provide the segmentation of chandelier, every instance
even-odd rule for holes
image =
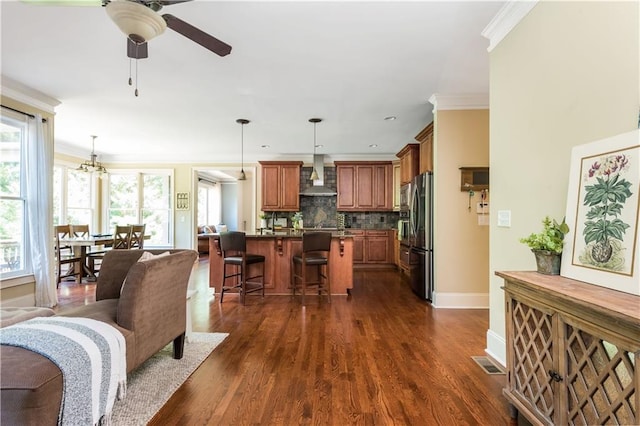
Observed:
[[[92,142],[92,149],[91,153],[90,160],[83,162],[77,169],[77,170],[90,173],[95,173],[100,174],[107,173],[106,169],[101,163],[97,161],[97,156],[95,153],[95,140],[97,136],[91,134]]]

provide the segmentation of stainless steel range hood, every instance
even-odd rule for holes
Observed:
[[[334,189],[324,186],[324,155],[320,154],[316,154],[313,158],[313,167],[316,171],[318,175],[318,179],[313,181],[313,185],[309,187],[300,192],[300,196],[334,196],[338,193]]]

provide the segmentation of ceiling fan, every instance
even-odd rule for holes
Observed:
[[[175,31],[220,56],[227,56],[231,51],[231,46],[184,21],[170,14],[159,14],[158,12],[164,7],[193,0],[49,0],[23,0],[24,2],[45,5],[66,5],[103,6],[112,20],[127,37],[127,56],[133,59],[148,58],[147,42],[153,38],[163,33],[167,27]]]

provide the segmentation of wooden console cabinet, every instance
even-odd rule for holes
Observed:
[[[535,425],[592,425],[613,424],[634,425],[639,424],[640,395],[637,390],[640,385],[640,296],[624,293],[558,276],[543,275],[536,272],[496,272],[505,282],[507,365],[507,383],[503,393],[514,408],[513,417],[519,412]]]

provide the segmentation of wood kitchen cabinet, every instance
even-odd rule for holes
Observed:
[[[365,264],[365,248],[364,244],[365,240],[365,230],[350,230],[350,232],[353,236],[353,264]]]
[[[415,138],[419,143],[419,173],[433,172],[433,121],[423,129]]]
[[[381,266],[394,265],[394,261],[393,240],[394,230],[357,230],[351,229],[350,231],[353,236],[353,262],[361,266],[368,265],[376,265]]]
[[[413,178],[419,174],[420,158],[420,144],[408,144],[395,155],[400,159],[400,180],[402,185],[410,183]]]
[[[395,160],[392,164],[393,174],[393,203],[392,205],[393,211],[400,211],[400,199],[401,195],[400,194],[401,186],[400,179],[401,181],[400,172],[400,162]]]
[[[640,296],[624,293],[559,276],[544,275],[536,272],[496,272],[505,282],[507,370],[507,383],[503,392],[513,407],[512,418],[519,412],[535,425],[552,425],[639,424],[638,410],[640,406],[640,394],[636,391],[640,380],[638,364],[640,357]]]
[[[303,162],[293,161],[280,162],[274,161],[260,161],[262,168],[262,211],[298,211],[300,208],[299,200],[300,186],[300,172]]]
[[[391,236],[393,232],[392,230],[367,230],[365,233],[365,262],[368,264],[388,264],[393,263],[392,254]]]
[[[365,162],[350,162],[336,161],[337,185],[337,211],[393,211],[393,170],[391,161]]]

